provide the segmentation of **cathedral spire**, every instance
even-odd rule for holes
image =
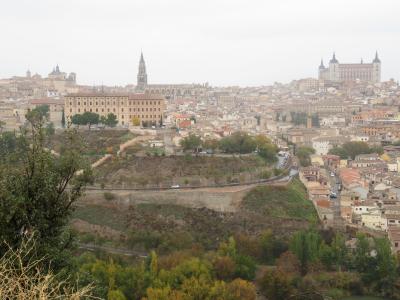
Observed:
[[[146,67],[144,59],[143,52],[141,52],[140,60],[139,65],[137,77],[137,85],[136,89],[143,92],[144,91],[146,86],[147,86],[147,78]]]
[[[323,64],[323,59],[321,59],[321,63],[319,67],[321,69],[325,69],[324,62]]]
[[[381,62],[378,56],[378,52],[376,51],[375,57],[373,61],[373,63],[381,63]]]

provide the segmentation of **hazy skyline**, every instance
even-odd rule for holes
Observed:
[[[140,53],[142,49],[146,62],[149,83],[203,83],[207,81],[212,85],[239,85],[243,86],[268,85],[275,81],[284,82],[307,77],[317,77],[317,69],[322,57],[327,64],[334,50],[339,62],[371,62],[377,49],[382,62],[382,80],[398,79],[400,66],[399,51],[400,22],[397,15],[400,10],[400,2],[395,0],[337,1],[307,0],[303,1],[289,0],[278,1],[210,0],[195,1],[183,0],[112,0],[69,0],[15,0],[2,3],[0,22],[2,29],[0,65],[0,78],[22,75],[29,69],[34,73],[47,75],[57,63],[64,72],[76,72],[78,84],[91,84],[120,85],[135,84]]]

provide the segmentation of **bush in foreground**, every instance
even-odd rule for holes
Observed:
[[[43,259],[31,260],[31,253],[35,248],[35,244],[32,238],[23,242],[20,248],[14,250],[10,248],[0,259],[0,299],[17,299],[21,300],[42,299],[70,299],[72,300],[87,299],[90,295],[91,286],[86,286],[78,290],[66,281],[59,281],[56,274],[45,270],[41,267]]]

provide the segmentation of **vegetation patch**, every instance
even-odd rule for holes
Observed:
[[[128,130],[103,129],[105,130],[84,130],[78,131],[78,134],[81,138],[83,142],[83,150],[82,154],[88,158],[92,161],[96,160],[107,153],[116,153],[119,149],[119,145],[135,137],[135,135]],[[63,132],[57,133],[52,136],[49,147],[57,152],[61,152],[66,142],[67,138],[66,132],[64,130]]]
[[[299,180],[295,179],[287,186],[260,186],[253,189],[244,197],[242,204],[242,208],[255,212],[259,212],[265,216],[276,218],[298,219],[311,221],[316,223],[317,215],[311,201],[308,200],[305,188]]]
[[[80,206],[72,213],[72,218],[82,220],[95,225],[101,225],[109,227],[115,230],[122,231],[126,230],[126,224],[125,219],[122,217],[124,213],[115,208],[110,207],[98,206],[92,206]]]
[[[148,157],[128,156],[116,159],[101,166],[95,170],[96,184],[105,184],[105,186],[153,187],[168,187],[174,184],[180,184],[181,186],[196,185],[208,185],[247,181],[260,179],[260,177],[265,178],[265,172],[270,170],[270,166],[263,159],[256,155],[224,157],[212,156],[198,156],[187,155],[183,156],[162,156]]]

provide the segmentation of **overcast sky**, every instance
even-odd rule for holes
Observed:
[[[145,57],[149,83],[201,83],[208,82],[213,85],[239,85],[244,86],[267,85],[276,81],[288,82],[294,79],[317,76],[317,68],[322,57],[327,64],[334,50],[339,62],[358,62],[362,57],[365,63],[371,61],[377,49],[382,61],[382,79],[399,78],[400,62],[400,1],[395,0],[177,0],[0,0],[0,78],[24,74],[26,70],[45,75],[58,63],[62,71],[77,73],[78,83],[85,84],[125,85],[136,82],[137,69],[141,48]]]

